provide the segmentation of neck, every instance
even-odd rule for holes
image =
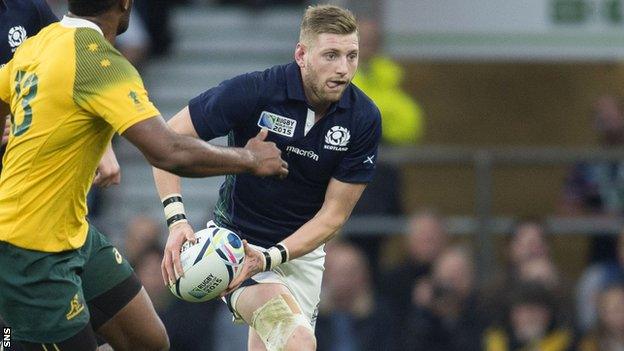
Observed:
[[[102,30],[103,34],[107,41],[114,45],[116,40],[117,32],[117,24],[115,20],[111,16],[107,14],[103,14],[99,16],[79,16],[69,13],[68,17],[78,18],[82,19],[87,20],[96,24]]]

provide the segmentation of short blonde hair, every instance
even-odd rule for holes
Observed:
[[[306,8],[301,24],[299,41],[302,43],[309,43],[309,40],[323,33],[345,35],[357,33],[358,29],[356,19],[353,13],[347,9],[332,5],[317,5]]]

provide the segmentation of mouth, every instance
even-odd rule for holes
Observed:
[[[330,90],[338,90],[343,88],[347,83],[347,81],[345,80],[331,80],[327,82],[327,85]]]

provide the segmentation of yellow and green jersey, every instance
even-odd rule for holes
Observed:
[[[103,36],[99,27],[93,23],[82,19],[65,17],[61,22],[46,27],[37,35],[26,40],[9,63],[0,70],[0,99],[9,104],[13,116],[10,136],[3,162],[4,168],[0,177],[0,240],[22,248],[50,252],[57,252],[81,247],[85,240],[88,228],[86,198],[98,163],[114,133],[122,133],[134,124],[160,114],[149,99],[138,72]]]

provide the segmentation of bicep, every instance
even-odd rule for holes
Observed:
[[[152,164],[160,159],[169,152],[169,148],[170,142],[173,132],[167,125],[162,117],[159,115],[138,122],[126,129],[121,135],[128,140],[140,150]]]
[[[190,115],[189,107],[187,106],[171,118],[167,123],[176,133],[183,135],[190,136],[195,138],[199,138],[198,134],[192,122]]]

